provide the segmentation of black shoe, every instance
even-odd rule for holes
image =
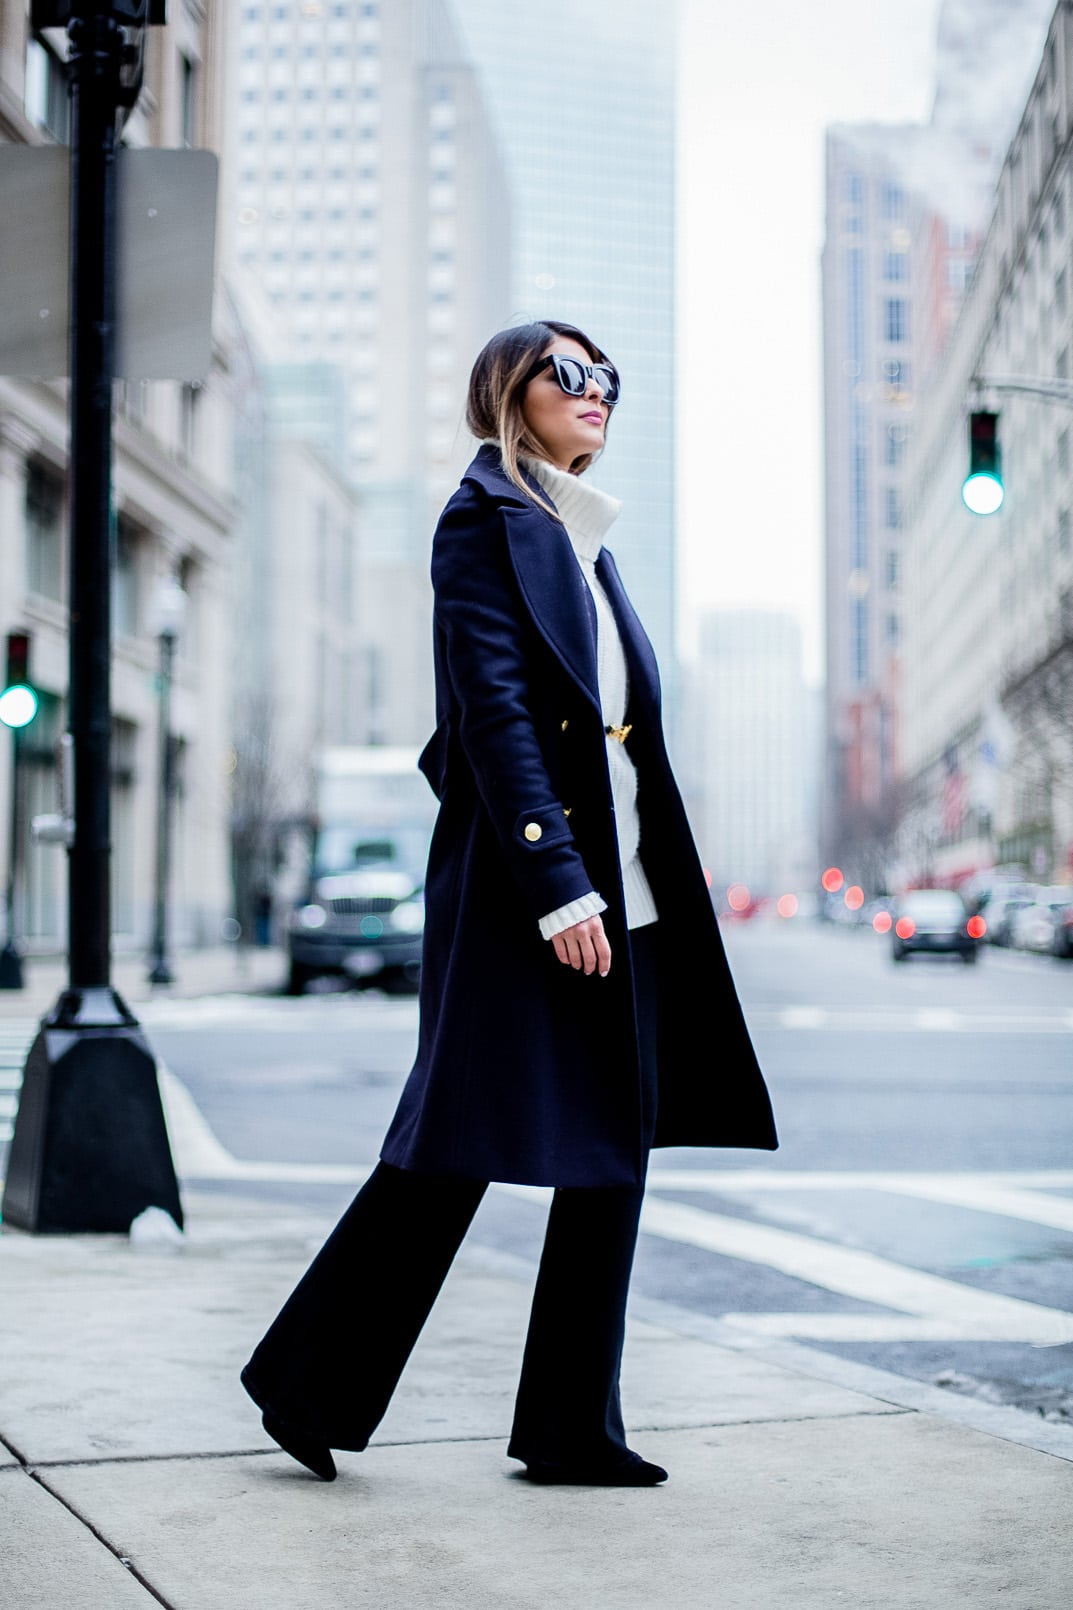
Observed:
[[[268,1435],[274,1439],[284,1451],[324,1481],[333,1481],[337,1474],[330,1448],[278,1418],[271,1410],[265,1409],[262,1416],[262,1424]]]
[[[573,1463],[537,1460],[528,1462],[523,1476],[531,1482],[546,1484],[640,1487],[653,1486],[668,1480],[668,1473],[663,1467],[646,1461],[638,1454],[628,1451],[618,1458],[598,1461]]]

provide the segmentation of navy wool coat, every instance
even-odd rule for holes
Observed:
[[[641,1077],[633,979],[597,673],[595,609],[565,528],[526,498],[504,473],[497,448],[482,446],[437,524],[432,553],[437,728],[419,763],[441,802],[429,853],[418,1053],[380,1155],[391,1165],[426,1172],[553,1187],[640,1184],[644,1176]],[[770,1104],[731,978],[716,917],[662,735],[658,670],[652,649],[605,548],[596,563],[619,627],[629,670],[628,747],[637,769],[641,856],[672,958],[662,977],[658,1019],[658,1145],[776,1148]],[[594,888],[608,904],[603,919],[612,952],[610,974],[587,976],[559,962],[538,928],[538,919]]]

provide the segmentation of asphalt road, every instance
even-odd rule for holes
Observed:
[[[752,923],[725,931],[731,962],[774,1102],[782,1142],[779,1152],[660,1151],[654,1155],[634,1292],[698,1311],[763,1337],[785,1338],[1055,1419],[1073,1418],[1073,964],[987,949],[974,969],[952,958],[916,958],[896,968],[878,936],[806,924]],[[346,1204],[363,1169],[373,1161],[416,1043],[416,1006],[371,994],[153,1002],[142,1017],[154,1048],[191,1096],[205,1124],[214,1177],[197,1188],[245,1192],[335,1213]],[[477,1243],[536,1262],[543,1230],[546,1192],[490,1190],[470,1234]],[[714,1017],[699,1059],[718,1055],[719,1023]]]

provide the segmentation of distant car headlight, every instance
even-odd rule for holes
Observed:
[[[390,917],[390,925],[395,931],[412,934],[423,932],[425,917],[424,903],[421,899],[402,902],[396,906]]]
[[[327,920],[327,913],[324,907],[315,903],[304,905],[297,914],[297,919],[299,926],[309,929],[318,929],[324,926]]]

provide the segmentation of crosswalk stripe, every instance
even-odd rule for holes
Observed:
[[[725,1195],[818,1190],[865,1190],[887,1192],[995,1214],[1073,1232],[1073,1199],[1044,1195],[1043,1189],[1073,1189],[1073,1172],[996,1176],[925,1174],[839,1172],[678,1170],[656,1168],[651,1171],[647,1180],[651,1189],[708,1192]]]
[[[897,1310],[945,1327],[945,1334],[969,1335],[977,1339],[1020,1340],[1043,1346],[1073,1341],[1073,1314],[980,1290],[864,1252],[789,1231],[713,1213],[673,1201],[648,1196],[642,1211],[641,1226],[644,1233],[766,1266],[838,1294]],[[805,1334],[809,1315],[777,1316],[772,1324],[790,1326],[777,1334]],[[735,1316],[735,1322],[744,1326],[755,1323],[761,1315]]]
[[[883,1006],[857,1006],[837,1007],[800,1004],[774,1009],[747,1009],[746,1016],[751,1027],[760,1030],[908,1033],[1015,1034],[1048,1034],[1069,1035],[1073,1030],[1073,1013],[1066,1011],[1051,1013],[965,1013],[947,1008],[919,1008],[902,1012]]]
[[[1067,1170],[1018,1175],[779,1174],[773,1171],[699,1171],[654,1169],[642,1212],[641,1229],[646,1235],[765,1266],[824,1290],[889,1310],[884,1314],[792,1313],[734,1313],[722,1316],[728,1325],[762,1336],[842,1341],[956,1339],[1025,1341],[1045,1347],[1073,1342],[1073,1314],[968,1286],[876,1255],[795,1232],[714,1212],[657,1195],[659,1189],[803,1189],[805,1181],[827,1187],[834,1179],[858,1189],[893,1190],[982,1211],[1002,1212],[1067,1229],[1068,1199],[1041,1196],[1026,1184],[1065,1189],[1073,1177]],[[161,1090],[177,1168],[181,1177],[359,1184],[369,1173],[369,1164],[292,1164],[236,1159],[216,1137],[184,1083],[161,1066]],[[501,1184],[495,1190],[531,1200],[547,1200],[550,1190]]]

